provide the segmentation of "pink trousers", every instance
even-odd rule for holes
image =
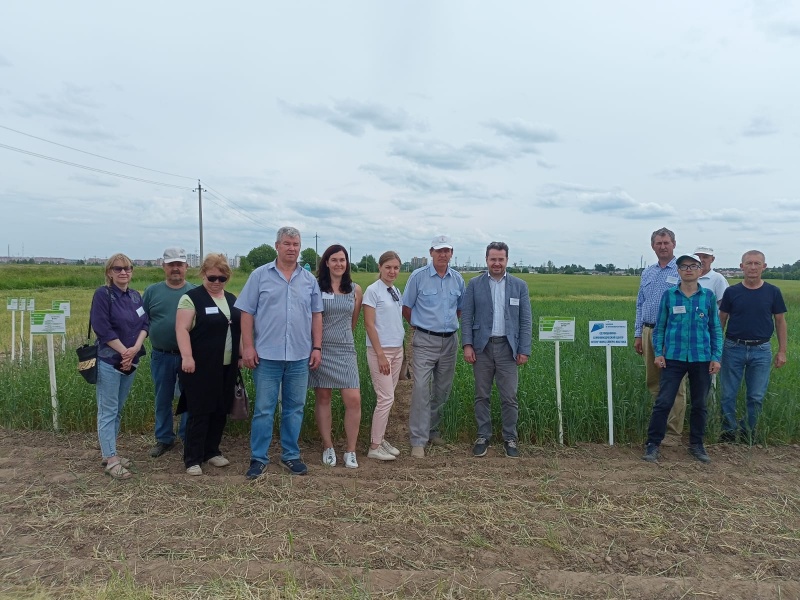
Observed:
[[[394,392],[398,382],[403,358],[403,347],[383,347],[382,349],[390,365],[390,375],[385,375],[380,372],[377,355],[373,347],[367,347],[367,360],[374,389],[376,393],[376,405],[374,410],[371,431],[371,442],[378,445],[383,441],[391,408],[394,402]]]

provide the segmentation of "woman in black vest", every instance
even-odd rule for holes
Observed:
[[[182,372],[180,378],[184,389],[178,407],[178,412],[188,411],[184,457],[187,475],[202,475],[201,463],[207,462],[216,467],[226,467],[230,462],[221,453],[219,446],[233,397],[235,384],[239,368],[240,346],[240,310],[234,307],[236,296],[223,290],[231,275],[231,270],[224,255],[211,253],[206,256],[200,271],[203,281],[203,285],[187,292],[179,302],[176,320],[176,335],[182,358]]]

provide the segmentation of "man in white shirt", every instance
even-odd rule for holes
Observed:
[[[693,253],[699,257],[702,263],[701,275],[697,282],[704,288],[709,289],[715,294],[718,308],[721,302],[724,291],[730,286],[725,277],[711,268],[715,259],[713,247],[705,246],[698,246]]]

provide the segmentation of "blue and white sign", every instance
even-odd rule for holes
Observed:
[[[589,340],[590,346],[627,346],[628,344],[627,332],[628,334],[627,321],[589,321]]]

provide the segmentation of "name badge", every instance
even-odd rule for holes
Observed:
[[[677,285],[679,281],[678,277],[673,276],[669,276],[666,278],[666,282],[673,285]]]
[[[322,298],[323,300],[327,299],[330,300],[334,299],[335,295],[334,293],[322,292]]]
[[[673,314],[686,314],[686,307],[682,305],[678,305],[673,307]]]
[[[140,317],[144,316],[145,312],[144,308],[140,306],[136,311],[136,314]]]
[[[219,307],[215,306],[211,307],[206,307],[205,312],[205,314],[209,315],[210,314],[217,314],[220,312]]]
[[[513,297],[509,299],[511,307],[512,306],[519,306],[520,302],[520,299],[518,298],[513,298]]]

